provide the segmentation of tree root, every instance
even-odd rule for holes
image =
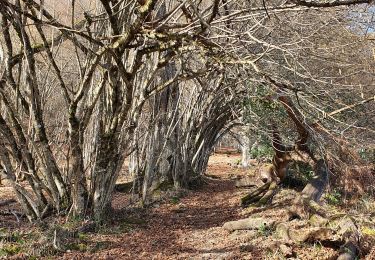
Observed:
[[[269,219],[261,218],[245,218],[247,219],[243,219],[235,221],[226,222],[223,226],[224,229],[229,231],[240,230],[256,230],[260,228],[261,227],[271,227],[274,225],[275,221]]]
[[[311,181],[306,185],[302,192],[302,197],[307,198],[316,202],[319,201],[327,185],[328,181],[328,170],[326,162],[322,159],[321,159],[316,162],[314,172],[315,170],[315,175]]]
[[[235,187],[238,188],[245,188],[257,186],[252,182],[254,181],[253,178],[249,177],[250,176],[246,176],[242,178],[235,181]]]
[[[340,227],[342,234],[342,239],[346,243],[341,247],[340,251],[340,255],[337,260],[352,260],[356,259],[359,253],[360,243],[360,239],[361,235],[360,232],[354,222],[351,218],[347,217],[347,218],[342,219],[340,223]]]
[[[286,243],[317,242],[330,247],[338,249],[339,256],[338,260],[352,260],[356,259],[359,253],[360,240],[361,234],[353,220],[345,215],[330,208],[319,204],[318,203],[325,189],[328,182],[328,168],[325,161],[321,159],[317,160],[314,168],[315,174],[314,178],[307,184],[299,196],[294,201],[291,206],[290,211],[291,220],[295,218],[309,220],[308,222],[301,222],[304,226],[296,229],[289,224],[292,222],[277,223],[273,220],[258,218],[249,218],[225,223],[223,228],[230,231],[242,229],[257,229],[262,225],[275,227],[275,235],[282,241]],[[252,204],[259,205],[263,205],[271,200],[275,193],[278,186],[276,181],[267,179],[266,183],[240,199],[242,207],[246,207]]]
[[[301,230],[298,230],[299,235],[294,234],[290,236],[296,239],[300,238],[298,242],[314,242],[318,241],[324,244],[334,245],[336,247],[340,247],[338,260],[352,260],[356,259],[359,253],[361,234],[353,219],[352,219],[345,214],[335,211],[320,205],[313,200],[312,200],[302,196],[298,199],[304,205],[300,206],[292,205],[296,208],[299,209],[303,208],[304,213],[301,213],[301,209],[297,214],[300,216],[308,217],[310,227],[302,231],[303,237],[300,236]],[[288,234],[293,231],[288,230]],[[325,236],[322,236],[323,232]]]
[[[258,203],[256,204],[259,205],[264,205],[270,201],[272,199],[276,192],[278,186],[276,182],[271,182],[271,183],[266,193],[260,198]]]
[[[250,205],[255,203],[259,206],[266,204],[266,203],[272,199],[275,194],[277,186],[277,184],[274,180],[270,182],[266,183],[260,187],[255,190],[251,192],[247,195],[241,198],[241,205],[242,207],[246,207]]]

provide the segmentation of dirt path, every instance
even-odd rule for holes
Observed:
[[[207,173],[214,178],[210,178],[205,186],[195,191],[191,191],[179,200],[172,200],[165,203],[156,204],[153,208],[142,211],[138,210],[131,212],[120,212],[117,214],[128,214],[125,225],[129,225],[127,232],[120,232],[116,235],[110,234],[94,235],[96,241],[105,244],[109,247],[92,254],[85,253],[81,254],[69,253],[64,255],[65,259],[79,258],[96,259],[238,259],[242,254],[241,259],[254,259],[254,253],[247,253],[248,257],[244,258],[236,239],[228,239],[229,234],[220,227],[226,222],[241,218],[239,214],[238,192],[235,188],[233,178],[236,175],[242,174],[241,170],[232,168],[229,164],[238,160],[237,156],[220,155],[212,159]],[[124,221],[116,225],[124,225]]]
[[[181,197],[166,196],[160,201],[147,208],[129,207],[129,194],[116,193],[112,204],[114,208],[113,215],[109,216],[109,221],[95,233],[82,233],[72,239],[68,237],[60,243],[66,252],[46,252],[46,259],[177,259],[281,259],[285,258],[279,247],[280,242],[274,231],[260,228],[253,230],[238,230],[230,233],[221,228],[225,222],[239,219],[249,216],[276,220],[280,222],[287,221],[287,207],[296,195],[296,191],[284,189],[276,194],[272,203],[266,207],[242,210],[239,205],[239,198],[249,191],[242,189],[236,189],[234,183],[235,178],[245,175],[245,171],[237,167],[233,167],[241,158],[237,155],[222,155],[214,155],[209,162],[207,184],[196,190],[188,191]],[[16,252],[10,259],[29,259],[24,257],[31,249],[47,246],[47,250],[51,249],[52,232],[41,232],[41,227],[22,221],[18,223],[13,215],[0,219],[0,234],[7,229],[15,234],[21,250]],[[295,243],[288,246],[297,259],[337,259],[338,248],[325,247],[318,243]],[[67,228],[72,222],[65,223],[64,219],[51,218],[47,222],[49,231],[54,230],[57,226]],[[16,202],[7,207],[0,207],[0,210],[18,210]],[[4,199],[12,197],[8,190],[3,188]],[[34,237],[32,242],[28,240],[27,245],[21,241],[25,238]],[[302,224],[296,219],[294,225]],[[375,246],[375,237],[370,244]],[[375,230],[371,224],[371,230]]]
[[[121,241],[122,245],[121,250],[125,251],[123,255],[132,259],[139,258],[149,259],[153,257],[160,258],[169,258],[174,259],[180,257],[189,257],[197,256],[203,253],[202,248],[208,248],[209,241],[202,234],[215,227],[219,227],[225,222],[237,217],[237,208],[229,203],[233,194],[233,184],[229,181],[216,180],[210,182],[204,189],[194,192],[190,195],[184,198],[176,205],[166,204],[152,210],[146,215],[147,223],[145,228],[128,235],[122,236]]]

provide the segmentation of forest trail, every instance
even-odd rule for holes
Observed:
[[[215,154],[210,159],[206,177],[206,184],[194,190],[185,191],[181,196],[171,193],[166,194],[146,209],[135,205],[129,206],[129,194],[116,192],[112,204],[114,211],[107,221],[95,232],[83,232],[72,238],[68,237],[60,243],[62,250],[55,251],[50,247],[54,235],[49,231],[57,226],[67,229],[73,229],[74,222],[64,222],[65,218],[56,219],[52,218],[47,219],[51,228],[41,232],[43,228],[23,221],[18,224],[12,214],[4,218],[0,227],[0,236],[2,230],[8,229],[15,234],[21,245],[20,250],[8,259],[30,259],[25,257],[31,249],[46,246],[45,259],[179,259],[213,260],[222,259],[285,259],[284,253],[280,251],[280,239],[274,236],[276,232],[261,227],[251,230],[237,230],[229,233],[222,227],[225,222],[242,219],[247,216],[284,221],[287,216],[288,201],[296,196],[296,191],[284,189],[277,194],[271,204],[266,207],[242,209],[240,205],[240,198],[249,191],[245,189],[239,189],[235,187],[235,180],[246,174],[246,170],[236,167],[240,161],[240,155]],[[324,246],[318,243],[287,243],[286,248],[292,252],[294,259],[336,259],[338,255],[338,249]],[[304,221],[288,222],[295,226],[303,226]],[[7,192],[5,187],[2,194],[7,198],[11,198]],[[17,211],[17,205],[12,203],[12,207]],[[21,242],[28,238],[28,243]],[[255,176],[253,182],[258,181]]]
[[[278,219],[282,221],[286,215],[286,205],[282,198],[275,198],[275,202],[269,207],[251,212],[240,208],[240,198],[247,193],[246,189],[239,189],[235,187],[235,180],[245,175],[247,171],[237,166],[241,159],[241,155],[231,154],[216,154],[211,157],[207,171],[206,184],[195,190],[188,191],[180,198],[168,196],[145,209],[123,207],[126,204],[124,194],[116,193],[112,204],[115,210],[112,220],[103,230],[88,236],[88,249],[83,252],[74,251],[70,253],[65,253],[63,259],[184,259],[207,260],[248,259],[284,259],[279,247],[279,240],[273,236],[271,231],[264,230],[260,227],[256,230],[237,230],[233,232],[229,232],[222,228],[225,222],[241,219],[247,216],[261,217],[267,219]],[[332,248],[323,247],[317,244],[298,244],[290,248],[299,259],[337,259],[337,252]],[[296,193],[290,193],[288,197],[293,197]],[[254,182],[258,181],[255,176]]]
[[[208,177],[206,185],[194,191],[190,191],[181,198],[154,204],[152,208],[142,211],[136,210],[124,213],[129,215],[125,221],[128,229],[125,233],[103,235],[95,234],[95,241],[107,245],[108,249],[100,250],[92,254],[84,253],[77,255],[77,252],[65,254],[63,258],[68,259],[76,258],[97,259],[239,259],[241,252],[236,238],[228,239],[229,233],[221,228],[225,222],[241,218],[240,214],[239,195],[234,184],[234,179],[239,175],[243,175],[245,171],[231,166],[240,160],[240,155],[219,154],[211,157],[207,173]],[[248,259],[256,259],[253,252],[246,254]],[[120,204],[117,200],[122,198],[116,195],[114,203],[118,208]],[[124,222],[123,218],[121,223],[117,223],[120,227]]]

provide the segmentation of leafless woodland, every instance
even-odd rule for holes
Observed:
[[[287,177],[294,175],[289,167],[300,160],[314,168],[314,176],[291,205],[292,217],[307,218],[313,213],[331,222],[330,212],[318,203],[328,186],[340,189],[349,196],[371,195],[374,191],[375,89],[374,84],[375,40],[374,6],[370,0],[336,0],[330,1],[300,0],[272,1],[194,0],[72,0],[66,1],[44,0],[0,0],[1,27],[0,72],[0,162],[2,182],[11,187],[24,215],[31,222],[42,222],[49,217],[80,218],[102,223],[112,213],[111,204],[115,188],[122,185],[140,207],[148,207],[153,200],[153,194],[161,187],[177,191],[205,185],[208,161],[218,143],[230,135],[242,150],[242,167],[249,167],[250,151],[262,138],[272,147],[270,161],[260,159],[258,174],[263,182],[241,198],[242,207],[254,205],[261,207],[270,203]],[[346,250],[339,257],[357,257],[358,237],[352,220],[340,225],[352,235],[342,237]],[[243,222],[223,226],[229,230],[243,229]],[[254,224],[246,219],[246,228]]]

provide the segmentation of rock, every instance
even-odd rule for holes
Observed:
[[[324,226],[329,222],[328,219],[324,218],[321,216],[317,214],[314,214],[310,217],[309,221],[310,225],[314,227],[319,227]]]
[[[320,199],[322,195],[324,190],[328,183],[328,171],[327,162],[322,159],[319,159],[314,168],[315,174],[313,178],[305,187],[301,193],[302,193],[302,197],[307,198],[316,202]]]
[[[281,244],[279,247],[280,251],[284,256],[288,258],[289,257],[293,257],[294,253],[293,255],[293,251],[292,248],[289,247],[284,244]]]
[[[291,240],[289,232],[289,228],[287,224],[285,223],[281,223],[276,226],[275,237],[279,239],[281,239],[287,241]]]
[[[94,221],[90,221],[85,223],[80,227],[78,228],[76,232],[79,233],[86,233],[95,232],[96,228],[96,223]]]
[[[305,228],[297,230],[290,232],[290,235],[293,240],[299,242],[309,242],[324,241],[331,240],[334,236],[335,231],[329,228],[313,227],[311,228]]]
[[[343,249],[343,251],[339,256],[337,259],[338,260],[353,260],[357,259],[356,257],[356,253],[352,251],[347,249]]]
[[[332,241],[335,237],[335,232],[333,229],[322,227],[316,227],[300,228],[297,230],[291,229],[287,223],[281,223],[276,226],[275,235],[276,238],[281,240],[288,241],[292,240],[296,242],[304,242],[309,241],[307,242],[324,241]]]

